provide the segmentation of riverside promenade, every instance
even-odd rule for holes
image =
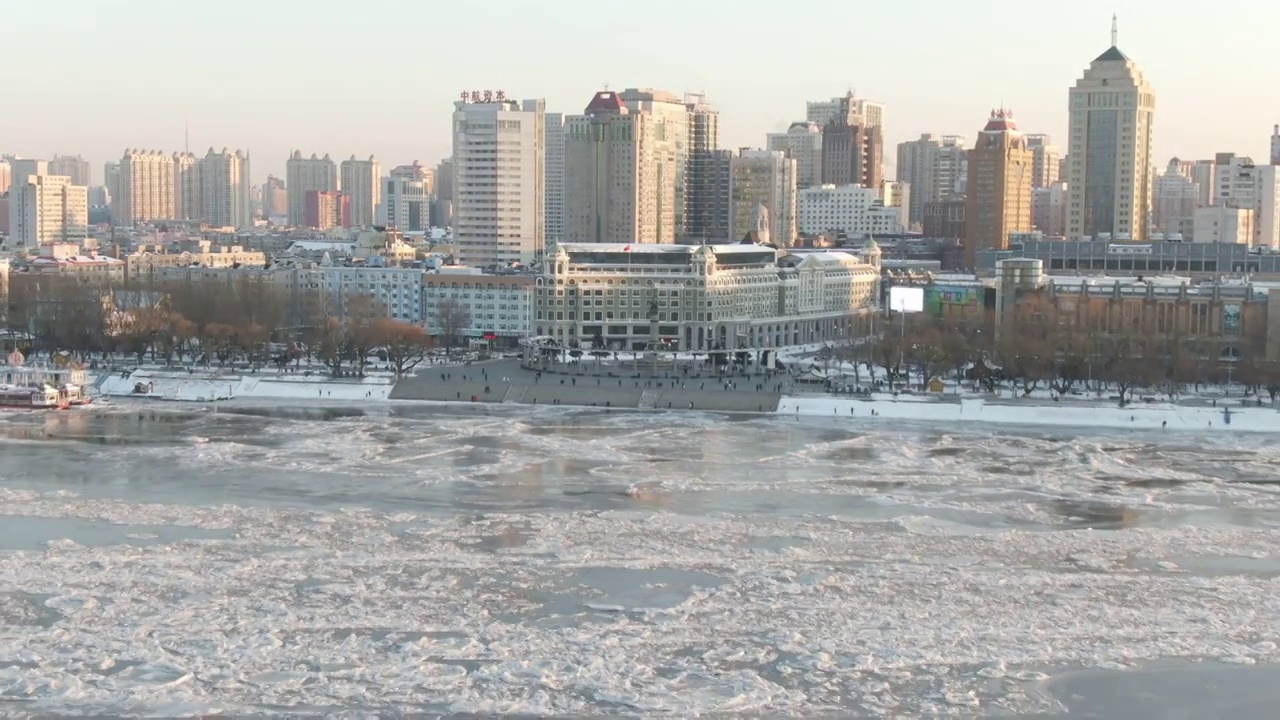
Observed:
[[[642,367],[638,372],[629,367],[595,366],[589,363],[576,367],[557,365],[555,369],[539,373],[521,367],[519,360],[495,360],[464,366],[420,366],[416,375],[397,382],[389,397],[394,400],[409,400],[619,408],[624,409],[691,409],[707,411],[775,413],[790,383],[785,376],[739,375],[721,381],[708,371],[700,374],[653,373]]]

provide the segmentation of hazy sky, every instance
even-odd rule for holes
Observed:
[[[7,3],[0,29],[7,62],[0,90],[0,152],[36,157],[79,153],[92,160],[94,183],[101,181],[101,164],[130,147],[181,150],[184,122],[189,122],[191,150],[249,148],[255,182],[282,171],[290,148],[342,158],[375,154],[386,168],[417,159],[431,165],[450,153],[451,104],[462,89],[504,89],[513,98],[546,97],[549,110],[577,114],[598,88],[644,86],[705,93],[721,113],[723,146],[763,146],[765,134],[804,117],[804,101],[842,95],[846,89],[886,103],[887,163],[893,162],[892,145],[928,132],[975,136],[993,106],[1011,107],[1022,129],[1065,139],[1067,89],[1108,43],[1111,12],[1120,16],[1120,47],[1138,63],[1157,90],[1156,157],[1161,166],[1173,154],[1190,159],[1228,150],[1266,160],[1272,124],[1280,121],[1280,66],[1268,31],[1280,25],[1280,5],[1256,0],[1088,0],[995,4],[929,0],[886,2],[743,0],[487,0],[483,2],[384,0],[319,3],[308,0],[64,0]]]

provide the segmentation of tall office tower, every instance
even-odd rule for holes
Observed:
[[[265,219],[287,216],[287,193],[285,184],[283,180],[270,174],[261,190],[262,213]]]
[[[375,222],[376,209],[381,200],[381,171],[379,162],[372,156],[365,160],[357,160],[353,154],[349,159],[342,161],[340,170],[341,192],[349,198],[350,206],[349,227],[372,227]]]
[[[14,245],[30,248],[43,244],[61,242],[81,243],[87,236],[88,224],[88,205],[87,188],[71,184],[69,176],[28,175],[23,183],[13,185],[9,192],[11,241]]]
[[[854,114],[862,118],[867,126],[883,127],[885,108],[884,103],[858,98],[849,90],[844,97],[837,97],[824,101],[810,101],[806,103],[806,120],[823,127],[834,119]]]
[[[964,246],[966,268],[975,268],[977,252],[987,249],[1007,249],[1011,233],[1030,231],[1032,226],[1032,179],[1034,158],[1024,135],[1018,131],[1011,112],[1003,109],[993,111],[990,119],[980,134],[974,148],[970,150],[968,188],[966,199],[966,234]]]
[[[48,161],[40,159],[18,158],[10,158],[11,176],[11,184],[23,184],[30,176],[49,175]]]
[[[668,143],[658,142],[658,135],[669,127],[669,121],[652,112],[629,109],[618,92],[603,91],[595,94],[583,115],[570,116],[566,121],[566,217],[565,240],[569,242],[673,243],[677,240],[674,158]]]
[[[1152,144],[1155,103],[1155,93],[1134,62],[1117,48],[1114,18],[1111,47],[1095,59],[1069,93],[1069,125],[1071,168],[1069,178],[1068,239],[1113,237],[1145,240],[1151,203]]]
[[[1199,191],[1197,198],[1197,207],[1203,207],[1211,206],[1214,202],[1215,192],[1216,164],[1214,160],[1196,160],[1192,165],[1189,172],[1190,179],[1197,184]]]
[[[883,137],[881,127],[876,125],[867,125],[861,116],[852,114],[835,117],[823,127],[822,140],[822,174],[823,184],[844,185],[855,184],[878,190],[883,179],[882,168]]]
[[[717,201],[716,194],[723,189],[718,187],[715,166],[715,152],[719,150],[720,116],[701,93],[686,93],[684,99],[688,124],[688,146],[686,176],[685,215],[682,225],[684,237],[699,239],[712,237],[714,211]]]
[[[117,211],[120,194],[120,181],[121,175],[119,162],[106,162],[103,166],[103,184],[107,197],[107,204],[112,222],[117,222]]]
[[[544,118],[545,136],[544,140],[545,156],[545,205],[544,214],[545,236],[550,241],[560,241],[564,235],[565,171],[565,117],[563,113],[546,113]]]
[[[191,221],[204,219],[202,204],[203,200],[203,191],[201,185],[201,174],[198,166],[199,158],[191,152],[183,152],[173,154],[175,183],[174,198],[175,208],[174,219]]]
[[[1216,158],[1216,175],[1214,183],[1216,194],[1213,204],[1249,210],[1254,214],[1254,233],[1253,246],[1280,250],[1280,183],[1277,176],[1280,166],[1255,164],[1250,157],[1240,157],[1227,153],[1219,153]]]
[[[327,153],[322,159],[313,154],[305,159],[300,151],[294,150],[286,164],[286,192],[288,200],[288,225],[299,226],[304,225],[305,205],[305,195],[308,190],[335,191],[339,189],[339,178],[337,166]]]
[[[923,225],[923,208],[927,203],[938,202],[962,193],[961,186],[967,170],[968,154],[966,143],[963,136],[924,134],[917,140],[900,143],[897,148],[897,181],[909,184],[911,190],[909,199],[907,228]]]
[[[381,204],[382,212],[381,222],[386,226],[409,232],[424,231],[430,227],[430,209],[432,201],[432,170],[421,165],[415,161],[412,165],[398,166],[391,171],[389,177],[385,178]]]
[[[1052,144],[1050,136],[1046,134],[1026,134],[1028,146],[1032,151],[1034,159],[1033,181],[1033,188],[1045,188],[1057,182],[1060,177],[1060,166],[1061,160],[1059,148]]]
[[[793,122],[785,133],[768,133],[767,138],[767,150],[780,151],[797,162],[797,183],[798,189],[822,185],[822,129],[816,122]]]
[[[1271,165],[1280,165],[1280,124],[1276,124],[1273,129],[1270,144]]]
[[[12,182],[12,168],[8,159],[0,159],[0,194],[7,193]]]
[[[797,237],[797,216],[796,161],[779,151],[767,151],[743,149],[730,162],[731,190],[731,221],[730,239],[739,240],[756,228],[756,208],[761,205],[768,211],[770,239],[778,246],[791,246]]]
[[[113,220],[117,225],[136,226],[159,220],[172,220],[175,216],[175,165],[173,156],[160,152],[127,149],[122,157],[119,168],[119,198],[113,211]]]
[[[250,164],[249,155],[240,151],[230,152],[224,147],[219,153],[210,148],[206,156],[200,159],[199,164],[201,195],[201,205],[204,221],[215,227],[243,228],[252,226],[252,213],[250,199]]]
[[[631,112],[649,113],[654,117],[653,155],[658,161],[658,171],[662,182],[672,183],[674,187],[674,229],[676,237],[683,237],[687,203],[687,178],[689,158],[689,136],[690,128],[689,109],[682,100],[669,92],[647,88],[640,89],[628,88],[618,94],[624,104]],[[718,142],[718,124],[716,134]]]
[[[452,227],[454,217],[454,163],[453,158],[445,158],[436,166],[433,187],[433,199],[430,215],[430,225],[434,227]]]
[[[72,185],[88,187],[90,183],[90,167],[89,162],[78,155],[74,156],[55,155],[48,163],[48,174],[70,177]]]
[[[1154,190],[1153,213],[1153,228],[1163,233],[1174,232],[1170,230],[1171,221],[1182,218],[1193,218],[1199,204],[1200,188],[1190,175],[1191,168],[1176,157],[1170,161],[1165,172],[1157,177]]]
[[[473,93],[468,99],[456,101],[453,116],[454,236],[462,265],[532,264],[544,251],[545,173],[545,102],[541,100],[508,101],[501,91],[477,101]]]

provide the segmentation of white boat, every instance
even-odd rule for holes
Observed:
[[[66,409],[71,406],[59,389],[49,385],[31,386],[0,384],[0,409],[9,410],[45,410]]]

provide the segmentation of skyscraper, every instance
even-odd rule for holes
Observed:
[[[1114,237],[1146,239],[1152,191],[1151,172],[1155,93],[1133,61],[1116,47],[1116,32],[1113,18],[1112,45],[1094,60],[1069,93],[1070,175],[1068,179],[1069,201],[1067,234],[1069,239]]]
[[[1271,165],[1280,165],[1280,124],[1276,124],[1273,129],[1270,144]]]
[[[786,246],[793,244],[797,235],[797,209],[796,162],[781,152],[743,149],[730,162],[731,185],[731,222],[730,239],[739,240],[755,228],[757,206],[763,206],[768,212],[770,238],[775,245]]]
[[[823,127],[835,118],[855,114],[862,118],[867,126],[883,127],[885,108],[883,103],[856,97],[851,89],[842,97],[836,97],[823,101],[807,101],[806,106],[806,120]]]
[[[1170,229],[1172,220],[1194,217],[1201,189],[1191,177],[1185,163],[1175,157],[1170,161],[1165,172],[1157,177],[1154,191],[1153,212],[1153,221],[1154,229],[1163,232],[1175,232]]]
[[[836,114],[822,126],[822,178],[824,184],[844,185],[857,184],[867,188],[878,189],[883,181],[883,142],[882,125],[867,118],[868,105],[863,101],[859,101],[850,94],[839,104]]]
[[[1060,150],[1052,144],[1050,136],[1043,134],[1026,134],[1029,149],[1033,152],[1034,163],[1033,170],[1033,188],[1046,188],[1058,181],[1060,176]]]
[[[200,159],[199,164],[202,215],[205,222],[216,227],[246,228],[252,226],[252,213],[250,199],[250,166],[249,155],[240,151],[230,152],[224,147],[219,153],[210,148],[205,157]]]
[[[814,122],[793,122],[785,133],[771,133],[767,135],[767,150],[780,151],[796,161],[797,184],[798,190],[822,184],[822,133],[821,126]]]
[[[1032,226],[1032,179],[1034,160],[1024,135],[1018,131],[1011,112],[1002,109],[994,111],[969,154],[966,206],[966,234],[964,246],[966,267],[975,269],[977,253],[983,249],[1007,249],[1010,233],[1030,231]]]
[[[262,187],[261,193],[262,197],[262,212],[265,219],[287,216],[287,194],[284,181],[270,174]]]
[[[897,181],[910,184],[907,228],[923,225],[923,208],[928,203],[941,201],[961,193],[960,186],[967,172],[968,154],[965,140],[962,136],[924,134],[917,140],[900,143],[897,148]]]
[[[1254,216],[1252,245],[1280,250],[1280,180],[1277,176],[1280,166],[1255,164],[1250,157],[1239,157],[1229,153],[1219,153],[1216,159],[1215,196],[1213,204],[1249,210]]]
[[[563,113],[547,113],[544,118],[545,136],[545,208],[544,212],[545,238],[556,241],[563,239],[565,218],[565,117]]]
[[[673,185],[673,206],[674,232],[676,237],[683,237],[688,197],[687,178],[689,159],[689,138],[690,128],[689,109],[683,101],[670,92],[648,88],[628,88],[619,93],[622,102],[633,113],[646,113],[652,116],[654,132],[650,139],[652,146],[651,154],[656,158],[660,182]],[[716,135],[718,140],[718,117]]]
[[[121,175],[119,162],[105,162],[103,168],[103,184],[106,190],[108,206],[112,223],[118,222],[117,211],[120,195],[120,181]]]
[[[304,158],[300,151],[294,150],[286,164],[286,192],[288,199],[288,224],[295,226],[303,226],[305,219],[305,193],[310,190],[335,191],[339,189],[339,178],[337,166],[327,153],[323,158],[318,158],[314,153],[308,158]]]
[[[518,102],[508,99],[500,92],[493,96],[455,101],[453,117],[454,205],[454,236],[462,264],[473,265],[531,263],[542,254],[544,246],[545,178],[545,102],[541,99]]]
[[[570,242],[670,243],[676,242],[675,154],[669,143],[659,143],[660,132],[670,127],[669,119],[645,110],[633,110],[625,104],[619,92],[597,92],[582,115],[569,116],[566,121],[566,218],[565,241]]]
[[[203,198],[199,160],[192,152],[174,153],[175,195],[175,219],[186,220],[203,220],[204,216],[202,204]]]
[[[720,185],[715,166],[715,153],[719,148],[720,115],[707,101],[705,95],[698,93],[686,93],[685,100],[688,122],[688,163],[686,177],[685,219],[683,225],[685,235],[692,238],[714,238],[715,210],[718,201],[717,194],[725,190]]]
[[[7,193],[12,182],[12,168],[8,160],[0,158],[0,194]]]
[[[161,152],[127,149],[122,157],[119,168],[119,199],[113,211],[113,219],[116,224],[126,226],[136,226],[159,220],[170,220],[175,218],[175,166],[173,156]]]
[[[432,192],[432,170],[423,166],[416,161],[411,165],[399,166],[391,170],[389,177],[384,179],[385,186],[383,190],[381,203],[382,215],[380,222],[387,226],[403,231],[413,232],[426,230],[430,225],[430,211]]]
[[[90,183],[90,167],[88,161],[78,155],[72,156],[55,155],[48,163],[48,171],[50,175],[69,176],[72,185],[88,187]]]
[[[41,244],[64,242],[80,243],[87,237],[88,221],[88,200],[86,187],[71,184],[69,176],[41,175],[28,175],[21,184],[14,184],[10,189],[10,234],[15,245],[31,248]]]
[[[340,171],[340,186],[343,194],[349,198],[350,208],[349,227],[370,227],[374,225],[376,209],[380,202],[381,184],[380,164],[372,155],[366,160],[357,160],[353,154],[349,159],[342,161]]]

